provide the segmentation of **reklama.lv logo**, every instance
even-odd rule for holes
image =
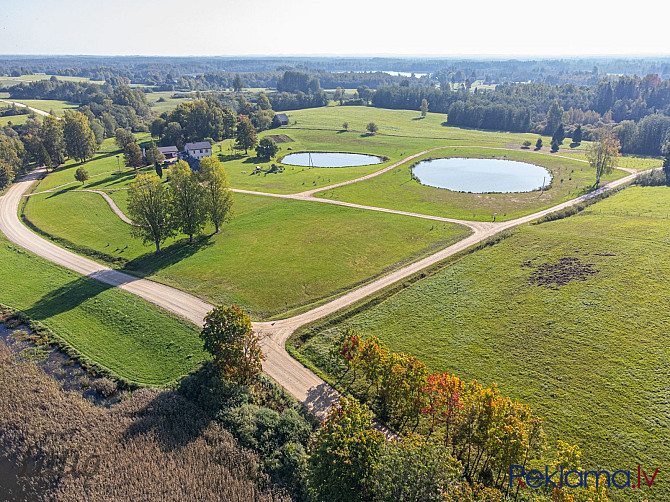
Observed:
[[[656,479],[659,469],[655,469],[654,474],[650,477],[638,464],[637,472],[633,471],[633,480],[631,484],[631,470],[618,470],[610,474],[607,470],[596,471],[570,470],[565,472],[563,466],[551,473],[546,465],[544,472],[535,469],[526,472],[524,467],[519,465],[510,465],[510,488],[514,488],[515,480],[521,487],[540,488],[557,488],[561,487],[578,488],[587,488],[591,486],[601,487],[604,483],[608,487],[622,488],[637,489],[643,487],[643,481],[649,488],[653,485]]]

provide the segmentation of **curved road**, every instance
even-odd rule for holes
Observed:
[[[547,214],[585,201],[603,192],[631,182],[640,172],[636,172],[610,183],[593,192],[542,211],[510,221],[494,223],[456,220],[314,198],[313,191],[290,195],[283,195],[252,192],[253,194],[341,205],[358,208],[439,220],[466,225],[474,231],[470,236],[421,260],[417,261],[351,291],[329,302],[302,314],[274,322],[255,322],[252,327],[261,335],[267,360],[263,365],[264,371],[317,416],[323,418],[337,396],[337,392],[316,375],[290,356],[285,349],[285,342],[298,327],[319,320],[419,271],[487,239],[499,232],[534,220]],[[180,290],[145,279],[141,279],[110,268],[66,250],[35,234],[22,224],[18,216],[18,210],[21,199],[36,179],[43,173],[39,170],[28,175],[11,187],[4,196],[0,197],[0,229],[10,241],[54,263],[129,292],[200,325],[213,305]],[[434,149],[408,157],[400,162],[372,174],[377,175]],[[322,187],[319,191],[342,185],[338,184],[328,187]],[[347,183],[373,177],[369,175]]]

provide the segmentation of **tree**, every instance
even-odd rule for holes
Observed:
[[[189,242],[193,242],[193,236],[200,233],[204,227],[207,219],[207,212],[204,188],[200,185],[197,173],[193,171],[185,161],[180,160],[169,169],[168,178],[170,209],[175,229],[189,236]]]
[[[257,138],[256,131],[249,119],[244,116],[240,116],[238,120],[236,135],[236,146],[239,148],[244,148],[246,154],[248,153],[248,149],[254,148],[257,143]]]
[[[156,173],[159,178],[162,179],[163,175],[163,172],[161,164],[159,162],[155,162],[154,167]]]
[[[345,92],[344,92],[343,88],[338,86],[335,91],[333,98],[334,101],[339,101],[340,105],[343,103],[344,96]]]
[[[169,205],[168,194],[159,178],[154,174],[139,174],[131,184],[128,190],[128,209],[129,215],[133,222],[131,229],[132,234],[143,239],[144,243],[153,242],[156,247],[156,253],[160,253],[160,244],[174,233],[169,211]]]
[[[234,91],[237,92],[241,91],[244,87],[244,83],[242,79],[238,73],[234,78],[232,83]]]
[[[344,122],[343,121],[342,128],[344,131],[348,131],[349,126],[348,122]]]
[[[542,148],[543,144],[542,138],[538,138],[538,139],[535,146],[535,150],[540,150]]]
[[[525,149],[529,149],[531,145],[532,144],[530,140],[525,140],[522,144],[522,148]]]
[[[371,122],[367,124],[366,129],[370,134],[375,134],[378,130],[378,126],[373,122]]]
[[[123,150],[128,144],[136,142],[133,134],[129,130],[122,128],[117,128],[115,132],[115,141],[118,147]]]
[[[138,143],[132,142],[126,145],[124,149],[124,162],[126,166],[134,168],[136,170],[146,164]]]
[[[610,173],[615,166],[617,157],[620,157],[620,144],[618,140],[614,138],[611,130],[603,129],[598,134],[598,140],[589,145],[587,152],[587,159],[592,168],[596,169],[596,177],[595,186],[599,185],[602,176]]]
[[[4,159],[0,158],[0,189],[4,189],[11,183],[14,178],[14,172],[11,165],[7,162]]]
[[[154,142],[152,141],[150,145],[145,152],[146,160],[146,164],[149,165],[158,163],[161,164],[165,161],[165,157],[160,151]]]
[[[151,136],[158,139],[162,136],[164,130],[167,125],[166,120],[162,118],[157,118],[151,123],[150,130]]]
[[[663,167],[666,179],[666,184],[670,185],[670,141],[666,141],[663,147],[663,154],[664,158],[663,163]]]
[[[550,148],[551,153],[554,153],[558,152],[560,145],[560,143],[554,138],[552,138],[551,145],[551,150]]]
[[[562,123],[564,110],[559,105],[557,100],[554,101],[547,113],[545,132],[545,134],[553,134],[561,123]]]
[[[576,144],[580,144],[582,142],[582,138],[583,134],[581,124],[575,128],[575,129],[572,136],[572,142]]]
[[[64,117],[63,132],[66,152],[69,157],[81,162],[85,162],[93,156],[96,150],[97,146],[94,134],[90,127],[88,119],[83,113],[76,111],[66,111]]]
[[[563,124],[559,124],[555,131],[554,132],[552,138],[552,143],[555,142],[559,144],[561,146],[565,138],[565,132]]]
[[[444,445],[431,442],[418,436],[411,436],[400,441],[390,441],[382,444],[380,456],[376,464],[371,484],[374,500],[381,502],[413,501],[436,502],[442,502],[444,492],[459,480],[459,463],[451,457],[447,449]]]
[[[43,144],[53,165],[56,166],[63,163],[65,151],[65,145],[63,129],[63,122],[52,115],[48,115],[43,118],[40,134]]]
[[[272,108],[270,103],[267,97],[264,93],[261,92],[258,96],[256,106],[257,104],[258,109],[263,110],[269,110]]]
[[[261,139],[256,149],[257,157],[268,160],[275,156],[279,150],[279,148],[273,140],[268,137],[264,137],[266,138]]]
[[[75,173],[75,180],[82,183],[82,185],[89,179],[89,175],[86,169],[82,166],[78,167]]]
[[[421,116],[425,118],[427,114],[429,107],[428,101],[424,98],[425,99],[422,99],[420,107],[421,115]]]
[[[209,220],[214,224],[216,233],[219,233],[221,225],[231,219],[232,214],[233,196],[230,190],[225,169],[218,159],[214,157],[205,157],[200,162],[200,177],[205,194],[206,204]]]
[[[237,305],[227,306],[219,305],[207,314],[200,336],[204,343],[205,350],[211,354],[215,365],[219,368],[224,378],[233,382],[249,385],[253,382],[262,369],[262,362],[265,358],[260,345],[260,337],[252,330],[250,317]]]
[[[310,449],[310,481],[316,492],[317,500],[325,502],[353,502],[366,500],[369,489],[369,483],[380,452],[380,446],[384,439],[382,434],[372,428],[372,415],[368,408],[355,400],[342,397],[337,405],[332,408],[322,427],[316,435]]]

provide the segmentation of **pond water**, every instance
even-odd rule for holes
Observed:
[[[371,155],[352,153],[324,152],[303,152],[301,153],[292,153],[285,156],[280,162],[286,165],[290,165],[302,167],[323,167],[328,168],[349,167],[378,164],[384,161],[379,157]]]
[[[498,159],[452,158],[444,158],[422,161],[415,165],[411,170],[421,184],[461,192],[480,193],[497,192],[502,193],[525,192],[538,190],[549,185],[552,179],[551,173],[543,167],[523,162]]]

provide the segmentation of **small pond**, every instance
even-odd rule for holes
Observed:
[[[480,193],[497,192],[501,193],[528,192],[540,189],[549,185],[552,179],[551,173],[543,167],[523,162],[498,159],[454,158],[442,158],[422,161],[412,167],[412,172],[421,184],[461,192]]]
[[[285,156],[280,162],[286,165],[290,165],[302,167],[321,167],[328,168],[351,167],[378,164],[383,162],[382,158],[371,155],[352,153],[326,152],[303,152],[299,153],[292,153]]]

